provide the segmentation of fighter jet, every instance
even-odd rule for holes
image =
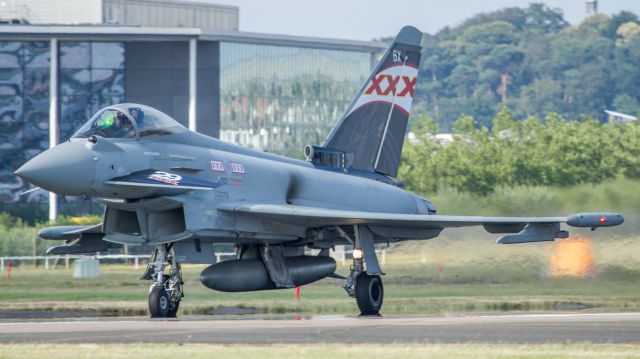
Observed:
[[[478,226],[489,232],[503,234],[496,242],[504,244],[549,241],[569,236],[561,225],[596,228],[620,225],[624,217],[614,213],[596,213],[554,217],[496,217],[439,215],[431,201],[401,189],[402,182],[396,179],[419,67],[422,33],[414,27],[404,27],[390,45],[322,145],[305,147],[306,160],[298,160],[236,146],[189,130],[162,112],[144,105],[127,103],[110,106],[99,111],[67,141],[33,158],[16,171],[17,175],[37,186],[60,195],[97,198],[105,204],[103,222],[92,226],[47,227],[39,235],[46,240],[66,240],[64,245],[49,248],[47,254],[59,255],[114,250],[126,245],[151,245],[155,247],[142,278],[152,281],[149,293],[149,312],[152,317],[175,317],[183,296],[182,263],[210,264],[200,274],[201,283],[212,290],[235,292],[281,289],[305,285],[327,277],[342,278],[348,296],[355,298],[362,315],[379,314],[383,303],[382,271],[375,252],[375,244],[436,238],[444,229],[452,227]],[[336,263],[329,253],[336,244],[353,247],[353,263],[349,274],[344,277],[336,273]],[[215,263],[214,243],[235,244],[236,259]]]

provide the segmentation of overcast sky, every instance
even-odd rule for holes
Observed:
[[[425,32],[433,33],[447,25],[451,26],[455,25],[479,12],[490,12],[501,8],[513,6],[525,7],[532,2],[542,2],[553,8],[559,8],[563,10],[566,19],[571,23],[578,23],[585,16],[585,0],[544,0],[540,1],[522,0],[300,0],[198,0],[215,3],[235,5],[240,7],[240,30],[245,31],[306,36],[367,40],[394,35],[403,26],[407,24],[413,25]],[[610,14],[625,10],[640,14],[640,0],[599,0],[599,9],[601,13]]]

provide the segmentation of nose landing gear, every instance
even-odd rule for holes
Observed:
[[[175,256],[171,245],[159,245],[154,251],[148,265],[146,270],[141,279],[145,279],[154,280],[149,290],[148,305],[151,318],[176,318],[182,296],[184,298],[182,274],[180,264],[175,261]],[[165,275],[164,270],[169,266],[169,273]]]

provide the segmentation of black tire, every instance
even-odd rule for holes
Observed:
[[[381,277],[377,275],[373,276],[362,272],[356,279],[355,290],[357,304],[361,312],[361,315],[378,315],[382,307],[384,294],[384,290]]]
[[[169,301],[169,309],[167,313],[167,317],[170,318],[176,318],[180,303],[180,301]]]
[[[154,284],[151,288],[149,293],[148,304],[150,314],[151,318],[164,318],[168,317],[169,312],[171,304],[170,303],[170,299],[168,294],[162,285]],[[177,307],[176,310],[177,313]]]

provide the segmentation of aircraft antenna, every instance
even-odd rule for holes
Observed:
[[[385,127],[381,141],[378,150],[374,166],[377,169],[380,158],[384,143],[387,133],[390,121],[395,105],[397,94],[397,88],[394,92],[390,110],[386,122]],[[403,62],[400,76],[400,80],[403,78],[407,61],[409,56],[405,56]]]

